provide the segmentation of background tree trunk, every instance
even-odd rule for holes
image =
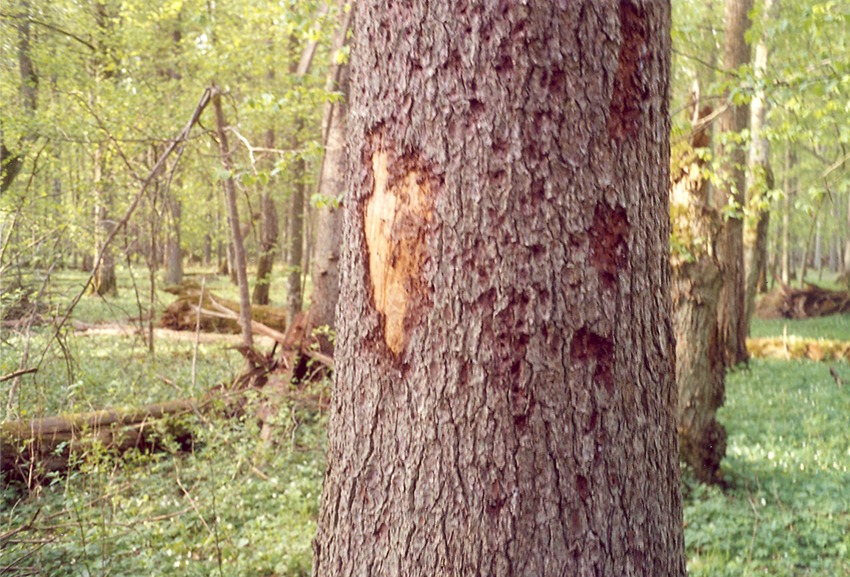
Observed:
[[[288,220],[288,261],[287,302],[288,326],[292,326],[295,316],[301,311],[303,304],[304,240],[305,184],[306,165],[303,157],[299,152],[293,161],[291,176],[292,187],[290,197]],[[292,60],[290,67],[290,74],[301,78],[309,68],[315,48],[315,44],[308,44],[303,51],[301,61]],[[298,152],[302,145],[300,132],[303,128],[303,122],[302,118],[297,118],[293,124],[293,132],[290,138],[291,148]],[[294,36],[290,41],[294,47],[297,43]],[[306,59],[305,65],[300,63]]]
[[[350,193],[346,196],[335,389],[330,416],[328,464],[314,558],[314,576],[359,575],[561,575],[680,576],[685,574],[675,419],[674,347],[669,303],[668,137],[669,3],[576,1],[562,10],[554,3],[472,5],[420,0],[403,5],[376,1],[356,3],[357,33],[353,42],[350,127]]]
[[[717,310],[722,284],[722,275],[712,239],[716,239],[721,226],[721,217],[715,209],[704,202],[709,182],[704,176],[705,159],[695,149],[710,147],[710,128],[706,123],[712,109],[707,108],[700,114],[694,114],[694,132],[690,145],[675,158],[670,196],[670,209],[674,249],[671,256],[672,270],[672,294],[676,340],[676,379],[679,393],[678,408],[679,454],[682,460],[689,465],[698,479],[705,483],[721,482],[720,463],[726,452],[726,432],[716,419],[717,409],[723,404],[725,388],[725,367],[722,344],[718,334]],[[694,102],[695,111],[699,109],[698,96]]]
[[[714,204],[721,212],[732,200],[739,209],[725,219],[718,246],[718,253],[723,271],[723,282],[718,309],[718,321],[727,366],[747,362],[746,340],[745,287],[743,243],[743,221],[740,209],[744,207],[746,151],[737,140],[748,123],[748,108],[744,105],[736,105],[729,99],[729,109],[719,116],[719,129],[725,142],[718,155],[722,163],[718,170],[723,184]],[[739,68],[749,62],[749,48],[744,37],[749,27],[748,13],[752,8],[752,0],[726,0],[726,34],[724,44],[723,66],[727,74],[736,75]]]
[[[169,206],[171,215],[171,228],[168,237],[166,247],[166,264],[165,285],[179,285],[183,280],[183,268],[181,246],[181,228],[182,206],[180,201],[172,198],[169,202]]]
[[[847,207],[847,216],[845,233],[846,239],[843,258],[843,269],[844,273],[850,275],[850,198],[848,198]],[[850,284],[850,279],[847,280]]]
[[[756,45],[753,65],[757,88],[750,104],[750,141],[747,176],[747,204],[749,211],[745,222],[744,239],[745,291],[745,312],[747,336],[755,306],[755,299],[760,279],[766,266],[770,207],[767,195],[774,187],[774,180],[769,157],[769,142],[765,133],[767,117],[767,101],[763,84],[767,71],[769,53],[766,35],[773,13],[774,0],[765,0],[761,10],[760,34]]]
[[[279,222],[276,204],[269,184],[265,184],[260,202],[261,216],[259,247],[259,254],[257,265],[256,280],[252,295],[252,303],[259,305],[268,305],[270,301],[270,292],[271,276],[275,259],[277,255],[279,235]],[[275,144],[275,132],[272,128],[265,131],[265,148],[269,150],[273,149]],[[274,159],[269,156],[262,161],[264,168],[270,171],[274,165]],[[274,80],[275,72],[273,66],[266,72],[266,78],[270,83]],[[269,48],[273,48],[273,42],[269,41]]]
[[[294,318],[301,310],[303,302],[302,280],[304,254],[303,250],[305,197],[304,185],[305,171],[305,164],[303,158],[299,157],[293,162],[292,185],[289,207],[289,230],[288,237],[289,241],[288,262],[289,272],[288,276],[287,299],[288,325],[291,325]],[[297,149],[300,145],[298,137],[292,137],[292,146]]]
[[[233,266],[236,270],[240,297],[239,301],[240,305],[239,323],[242,328],[243,345],[251,347],[253,342],[251,321],[252,317],[251,304],[248,283],[246,262],[234,185],[232,175],[224,181],[226,202],[230,226],[233,251]],[[233,168],[225,130],[227,124],[224,117],[221,102],[221,94],[215,87],[212,99],[216,117],[217,134],[223,166],[232,174]]]
[[[93,294],[102,295],[117,295],[117,283],[115,269],[115,262],[112,248],[103,244],[115,225],[110,218],[109,211],[109,195],[104,189],[107,185],[103,176],[105,159],[103,157],[102,145],[98,145],[95,151],[93,164],[94,168],[93,183],[95,204],[94,211],[94,229],[93,266],[97,266],[90,289]]]
[[[261,200],[260,252],[257,264],[256,280],[252,295],[252,303],[262,305],[268,305],[270,301],[270,287],[274,261],[277,255],[277,249],[279,230],[277,209],[270,190],[265,190],[262,195]]]
[[[788,285],[795,275],[793,252],[791,246],[791,213],[797,185],[796,180],[791,174],[796,164],[796,154],[789,142],[785,149],[783,188],[782,215],[781,250],[781,282]]]
[[[20,76],[20,94],[24,112],[29,118],[33,117],[36,111],[39,79],[32,59],[31,48],[31,7],[29,1],[22,1],[20,7],[20,16],[16,25],[18,36],[18,60]],[[9,149],[3,137],[2,121],[0,121],[0,196],[8,189],[22,168],[24,159],[22,152],[14,145]]]
[[[279,231],[279,225],[277,209],[275,201],[268,186],[263,191],[261,202],[260,251],[258,261],[256,279],[252,297],[253,304],[268,305],[270,301],[270,285],[274,262],[277,254]],[[274,148],[275,140],[275,133],[271,129],[266,131],[265,146],[268,150]]]
[[[331,204],[331,199],[341,199],[345,189],[345,145],[347,130],[347,102],[349,95],[349,67],[347,62],[331,67],[326,90],[339,92],[343,97],[337,101],[329,101],[325,106],[323,127],[325,152],[319,182],[318,193],[327,203],[318,210],[317,218],[315,256],[313,260],[311,302],[306,332],[308,337],[315,335],[321,352],[332,357],[334,348],[331,336],[323,327],[335,330],[335,316],[339,293],[339,263],[342,234],[342,209]],[[347,39],[352,12],[341,7],[341,22],[335,38],[335,53],[340,51],[348,44]]]

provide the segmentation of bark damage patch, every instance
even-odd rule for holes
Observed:
[[[614,80],[613,92],[610,104],[607,127],[610,138],[621,141],[636,134],[642,122],[642,109],[644,101],[649,97],[649,84],[647,80],[649,51],[647,46],[648,36],[645,15],[642,9],[629,0],[621,0],[619,6],[620,34],[621,38],[617,73]]]
[[[415,163],[403,158],[391,158],[387,152],[379,149],[371,155],[374,186],[372,194],[367,200],[364,218],[364,229],[369,259],[369,274],[374,302],[377,310],[383,315],[385,344],[397,356],[403,349],[406,341],[405,320],[410,320],[412,309],[410,305],[425,296],[426,287],[421,272],[426,256],[426,235],[433,211],[433,200],[430,182]]]
[[[593,223],[589,232],[590,244],[590,263],[599,274],[600,283],[603,289],[611,289],[616,287],[616,275],[628,264],[628,245],[629,225],[626,212],[622,207],[610,208],[604,203],[598,203],[595,210]]]
[[[573,367],[577,368],[582,367],[586,370],[592,371],[592,379],[597,386],[601,386],[609,398],[614,394],[614,375],[613,371],[614,357],[614,344],[611,339],[593,332],[583,326],[572,338],[570,349],[570,356]]]

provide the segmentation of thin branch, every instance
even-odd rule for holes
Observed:
[[[31,368],[21,369],[13,372],[0,377],[0,382],[4,382],[26,374],[34,373],[40,370],[36,367],[29,367]]]
[[[698,57],[687,53],[677,49],[673,48],[672,51],[675,54],[684,58],[692,60],[712,70],[728,75],[738,75],[733,71],[729,71],[723,68],[705,61]]]
[[[96,51],[96,47],[92,44],[79,36],[52,24],[28,16],[14,15],[0,11],[0,18],[16,19],[20,20],[25,19],[32,23],[37,25],[59,33],[87,47],[92,51]]]
[[[256,174],[255,166],[257,161],[253,153],[268,153],[282,155],[290,153],[299,152],[303,151],[303,149],[285,149],[261,147],[253,146],[247,138],[240,133],[237,129],[232,126],[227,126],[226,130],[234,134],[238,140],[240,140],[248,151],[251,161],[252,168]]]

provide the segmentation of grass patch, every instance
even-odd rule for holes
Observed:
[[[176,450],[157,454],[133,453],[120,460],[102,450],[93,449],[78,458],[78,468],[68,475],[51,477],[36,493],[28,494],[15,484],[0,489],[0,525],[1,573],[64,576],[210,575],[281,576],[308,576],[323,473],[326,424],[322,415],[284,403],[279,410],[271,438],[262,441],[251,404],[242,418],[186,416],[196,434],[190,453]],[[4,330],[0,336],[0,375],[38,364],[39,372],[23,377],[10,417],[34,417],[112,407],[133,407],[171,399],[200,396],[213,385],[228,382],[242,370],[244,361],[238,352],[223,344],[200,344],[196,380],[192,385],[193,341],[157,339],[153,355],[141,335],[111,336],[73,332],[70,322],[55,341],[51,339],[52,325],[35,326],[29,331]],[[150,314],[148,274],[119,267],[117,297],[83,296],[70,318],[90,324],[113,323],[136,326]],[[61,316],[88,278],[83,272],[60,271],[52,276],[41,313],[46,318]],[[227,298],[238,298],[237,290],[226,277],[207,274],[206,287]],[[153,312],[155,319],[174,296],[158,290]],[[0,382],[0,400],[6,401],[12,381]],[[33,526],[14,534],[15,530],[29,523]],[[318,383],[325,396],[328,384]]]
[[[732,373],[727,380],[727,402],[718,415],[729,432],[727,456],[723,463],[723,470],[732,487],[724,493],[718,489],[699,486],[687,478],[685,485],[686,542],[689,571],[691,576],[746,575],[798,576],[831,575],[850,575],[850,472],[850,439],[847,435],[847,416],[850,412],[850,394],[837,387],[826,365],[809,361],[753,360],[749,369]],[[844,378],[850,379],[850,367],[842,363],[834,365]]]
[[[134,576],[143,575],[175,575],[188,576],[233,575],[252,577],[309,575],[312,561],[311,546],[318,510],[324,463],[324,420],[317,415],[299,414],[297,419],[288,417],[272,442],[260,441],[253,418],[196,423],[197,449],[189,454],[134,455],[118,463],[107,455],[90,454],[80,469],[64,479],[58,478],[35,498],[26,498],[12,487],[2,494],[0,533],[35,519],[33,528],[3,544],[3,563],[16,567],[23,575],[31,567],[37,574],[58,577],[84,575]]]
[[[751,332],[750,336],[756,338],[789,336],[810,339],[823,339],[845,341],[850,341],[850,314],[804,319],[762,319],[754,318],[751,325]]]

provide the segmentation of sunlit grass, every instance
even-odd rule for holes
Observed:
[[[850,314],[804,319],[762,319],[754,318],[751,325],[751,336],[756,338],[763,337],[780,337],[784,336],[811,339],[822,339],[850,341]]]

